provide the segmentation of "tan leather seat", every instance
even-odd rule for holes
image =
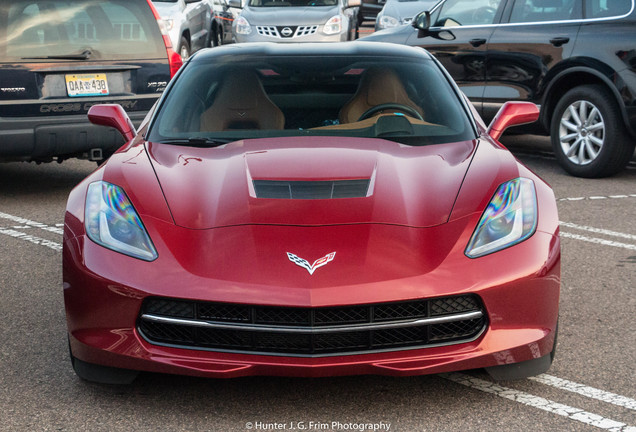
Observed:
[[[364,112],[377,105],[389,103],[396,103],[409,106],[414,109],[423,117],[423,110],[414,102],[409,98],[401,81],[393,69],[385,67],[372,67],[367,70],[361,78],[357,91],[354,95],[341,109],[339,115],[340,124],[356,122]]]
[[[228,72],[211,106],[200,116],[201,131],[213,131],[243,129],[283,129],[285,121],[282,111],[269,99],[257,74],[251,70],[239,70]]]

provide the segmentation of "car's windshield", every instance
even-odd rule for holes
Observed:
[[[409,145],[422,145],[474,139],[475,133],[459,96],[433,61],[423,58],[344,57],[296,56],[217,57],[188,65],[168,93],[149,131],[148,139],[155,142],[187,143],[191,139],[224,142],[242,139],[287,136],[340,136],[390,139]]]
[[[254,7],[303,7],[326,6],[333,6],[338,4],[338,0],[249,0],[249,6]]]

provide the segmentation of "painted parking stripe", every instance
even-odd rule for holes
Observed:
[[[26,233],[18,231],[11,229],[0,228],[0,234],[8,235],[8,236],[22,240],[27,241],[34,244],[44,246],[52,249],[58,251],[62,250],[62,244],[57,242],[52,241],[38,237],[26,234]]]
[[[623,238],[636,241],[636,235],[629,234],[598,228],[560,221],[560,226],[594,233],[599,234]]]
[[[63,235],[63,229],[59,227],[53,226],[49,226],[45,224],[20,217],[0,212],[0,219],[6,219],[19,224],[40,229],[58,234]]]
[[[555,414],[599,428],[613,432],[636,432],[636,427],[617,421],[577,408],[562,404],[537,396],[521,391],[499,385],[495,383],[460,373],[441,374],[442,377],[459,384],[504,398],[551,413]]]
[[[528,379],[563,390],[572,392],[591,398],[633,410],[636,410],[636,400],[609,392],[591,387],[571,381],[546,374],[542,374],[537,376],[528,378]]]
[[[601,245],[622,248],[630,250],[636,250],[636,244],[628,244],[599,238],[589,237],[584,236],[561,231],[560,233],[560,237],[565,238],[569,238],[573,239]]]
[[[601,196],[579,197],[572,197],[560,198],[556,200],[560,202],[569,201],[576,201],[593,200],[616,199],[636,198],[636,194],[621,194],[617,195]]]

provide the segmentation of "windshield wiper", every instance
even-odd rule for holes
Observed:
[[[205,138],[194,137],[186,139],[169,139],[158,141],[162,144],[181,145],[204,148],[217,147],[227,143],[235,140],[225,139],[215,139]]]
[[[42,56],[26,57],[22,57],[22,59],[38,59],[71,60],[87,60],[91,57],[93,53],[90,49],[85,49],[82,53],[72,54],[64,54],[56,55]]]

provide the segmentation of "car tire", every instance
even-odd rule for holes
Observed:
[[[69,342],[69,353],[73,369],[77,376],[86,381],[103,384],[120,385],[124,385],[131,384],[140,373],[137,371],[105,366],[89,363],[78,359],[73,356]]]
[[[190,49],[190,45],[186,37],[182,35],[178,52],[182,59],[182,61],[184,61],[188,59],[191,53]]]
[[[212,43],[214,47],[220,46],[223,45],[223,34],[222,30],[217,27],[212,30]]]
[[[568,91],[558,103],[553,113],[550,131],[552,146],[558,162],[569,173],[578,177],[597,178],[610,176],[620,171],[626,166],[634,152],[634,145],[623,122],[619,106],[609,91],[601,85],[583,85]]]

